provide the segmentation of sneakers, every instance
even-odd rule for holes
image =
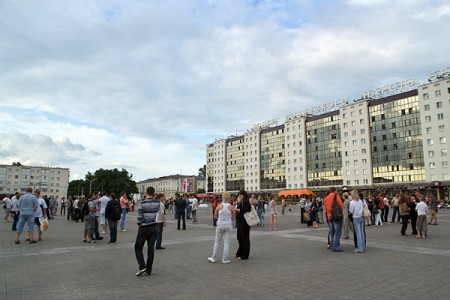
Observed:
[[[214,258],[210,257],[208,257],[208,261],[213,262],[211,263],[216,263],[216,260]]]
[[[83,243],[87,243],[87,240],[85,239],[83,239]]]
[[[87,243],[91,244],[93,244],[97,243],[93,240],[92,240]]]
[[[121,229],[122,232],[126,232],[128,230],[124,229]]]
[[[148,274],[147,271],[147,269],[145,268],[140,270],[136,273],[136,277],[137,275],[138,277],[143,275]]]
[[[224,264],[228,264],[232,262],[229,260],[223,260],[222,263]]]
[[[101,231],[101,234],[106,234],[106,232],[105,231]]]

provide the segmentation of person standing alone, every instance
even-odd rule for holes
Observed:
[[[135,244],[135,254],[139,266],[139,270],[136,274],[136,276],[149,275],[152,273],[152,269],[154,257],[154,250],[157,237],[156,218],[157,214],[160,209],[160,202],[155,197],[155,191],[154,187],[148,187],[146,191],[146,199],[139,204],[137,214],[137,221],[138,231]],[[145,262],[143,252],[143,247],[147,241],[147,262]]]

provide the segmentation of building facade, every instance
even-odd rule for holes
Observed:
[[[187,175],[180,175],[176,174],[178,175],[173,175],[149,179],[142,181],[136,183],[139,193],[133,197],[137,200],[141,200],[147,188],[151,186],[154,187],[157,194],[165,194],[166,199],[175,198],[177,193],[184,193],[195,194],[199,190],[206,190],[206,182],[205,177],[201,176]]]
[[[447,195],[450,184],[450,170],[448,164],[449,145],[447,141],[450,132],[446,120],[450,115],[450,74],[448,68],[430,74],[429,83],[420,85],[414,78],[366,92],[361,98],[350,103],[344,99],[287,116],[284,123],[280,125],[276,119],[255,125],[243,135],[219,139],[207,146],[207,192],[221,193],[227,191],[236,192],[242,188],[252,192],[273,192],[285,189],[295,189],[310,188],[314,190],[324,190],[331,186],[374,189],[408,189],[440,187],[440,196]]]
[[[67,199],[67,194],[69,183],[70,170],[66,168],[41,167],[18,165],[0,165],[0,195],[13,194],[17,192],[24,194],[29,187],[33,188],[33,190],[40,190],[43,197],[45,195],[50,196],[54,195],[58,200],[65,196]]]

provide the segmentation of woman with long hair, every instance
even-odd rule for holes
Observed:
[[[244,217],[244,214],[251,211],[251,205],[249,201],[247,193],[244,189],[238,192],[238,201],[236,209],[236,217],[237,239],[239,244],[238,249],[236,253],[236,259],[240,259],[245,260],[249,258],[250,248],[250,227],[247,223]]]
[[[229,258],[229,248],[230,244],[231,234],[233,230],[232,222],[235,218],[235,210],[234,206],[230,205],[230,193],[226,192],[222,194],[222,203],[217,206],[215,211],[214,216],[217,221],[215,240],[212,256],[207,259],[211,262],[215,264],[217,257],[217,253],[223,238],[224,244],[223,248],[222,263],[227,264],[231,262]]]
[[[406,236],[406,231],[408,226],[408,222],[410,213],[409,212],[410,210],[409,205],[409,201],[407,197],[401,193],[399,203],[400,214],[402,221],[401,234],[402,236]]]
[[[270,208],[270,219],[269,230],[272,231],[272,230],[276,231],[277,229],[277,210],[276,205],[275,196],[272,196],[269,204]]]
[[[352,190],[351,195],[352,200],[350,203],[349,211],[353,216],[353,220],[354,230],[356,238],[356,248],[354,251],[358,253],[363,253],[365,250],[365,242],[364,221],[363,211],[364,207],[363,197],[362,194],[358,194],[357,190]]]

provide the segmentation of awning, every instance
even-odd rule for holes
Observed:
[[[294,190],[283,190],[278,193],[278,196],[286,196],[299,195],[297,196],[306,195],[314,195],[314,192],[308,189],[296,189]]]
[[[218,198],[218,195],[214,194],[197,194],[196,197],[199,198],[205,198],[209,199]]]

